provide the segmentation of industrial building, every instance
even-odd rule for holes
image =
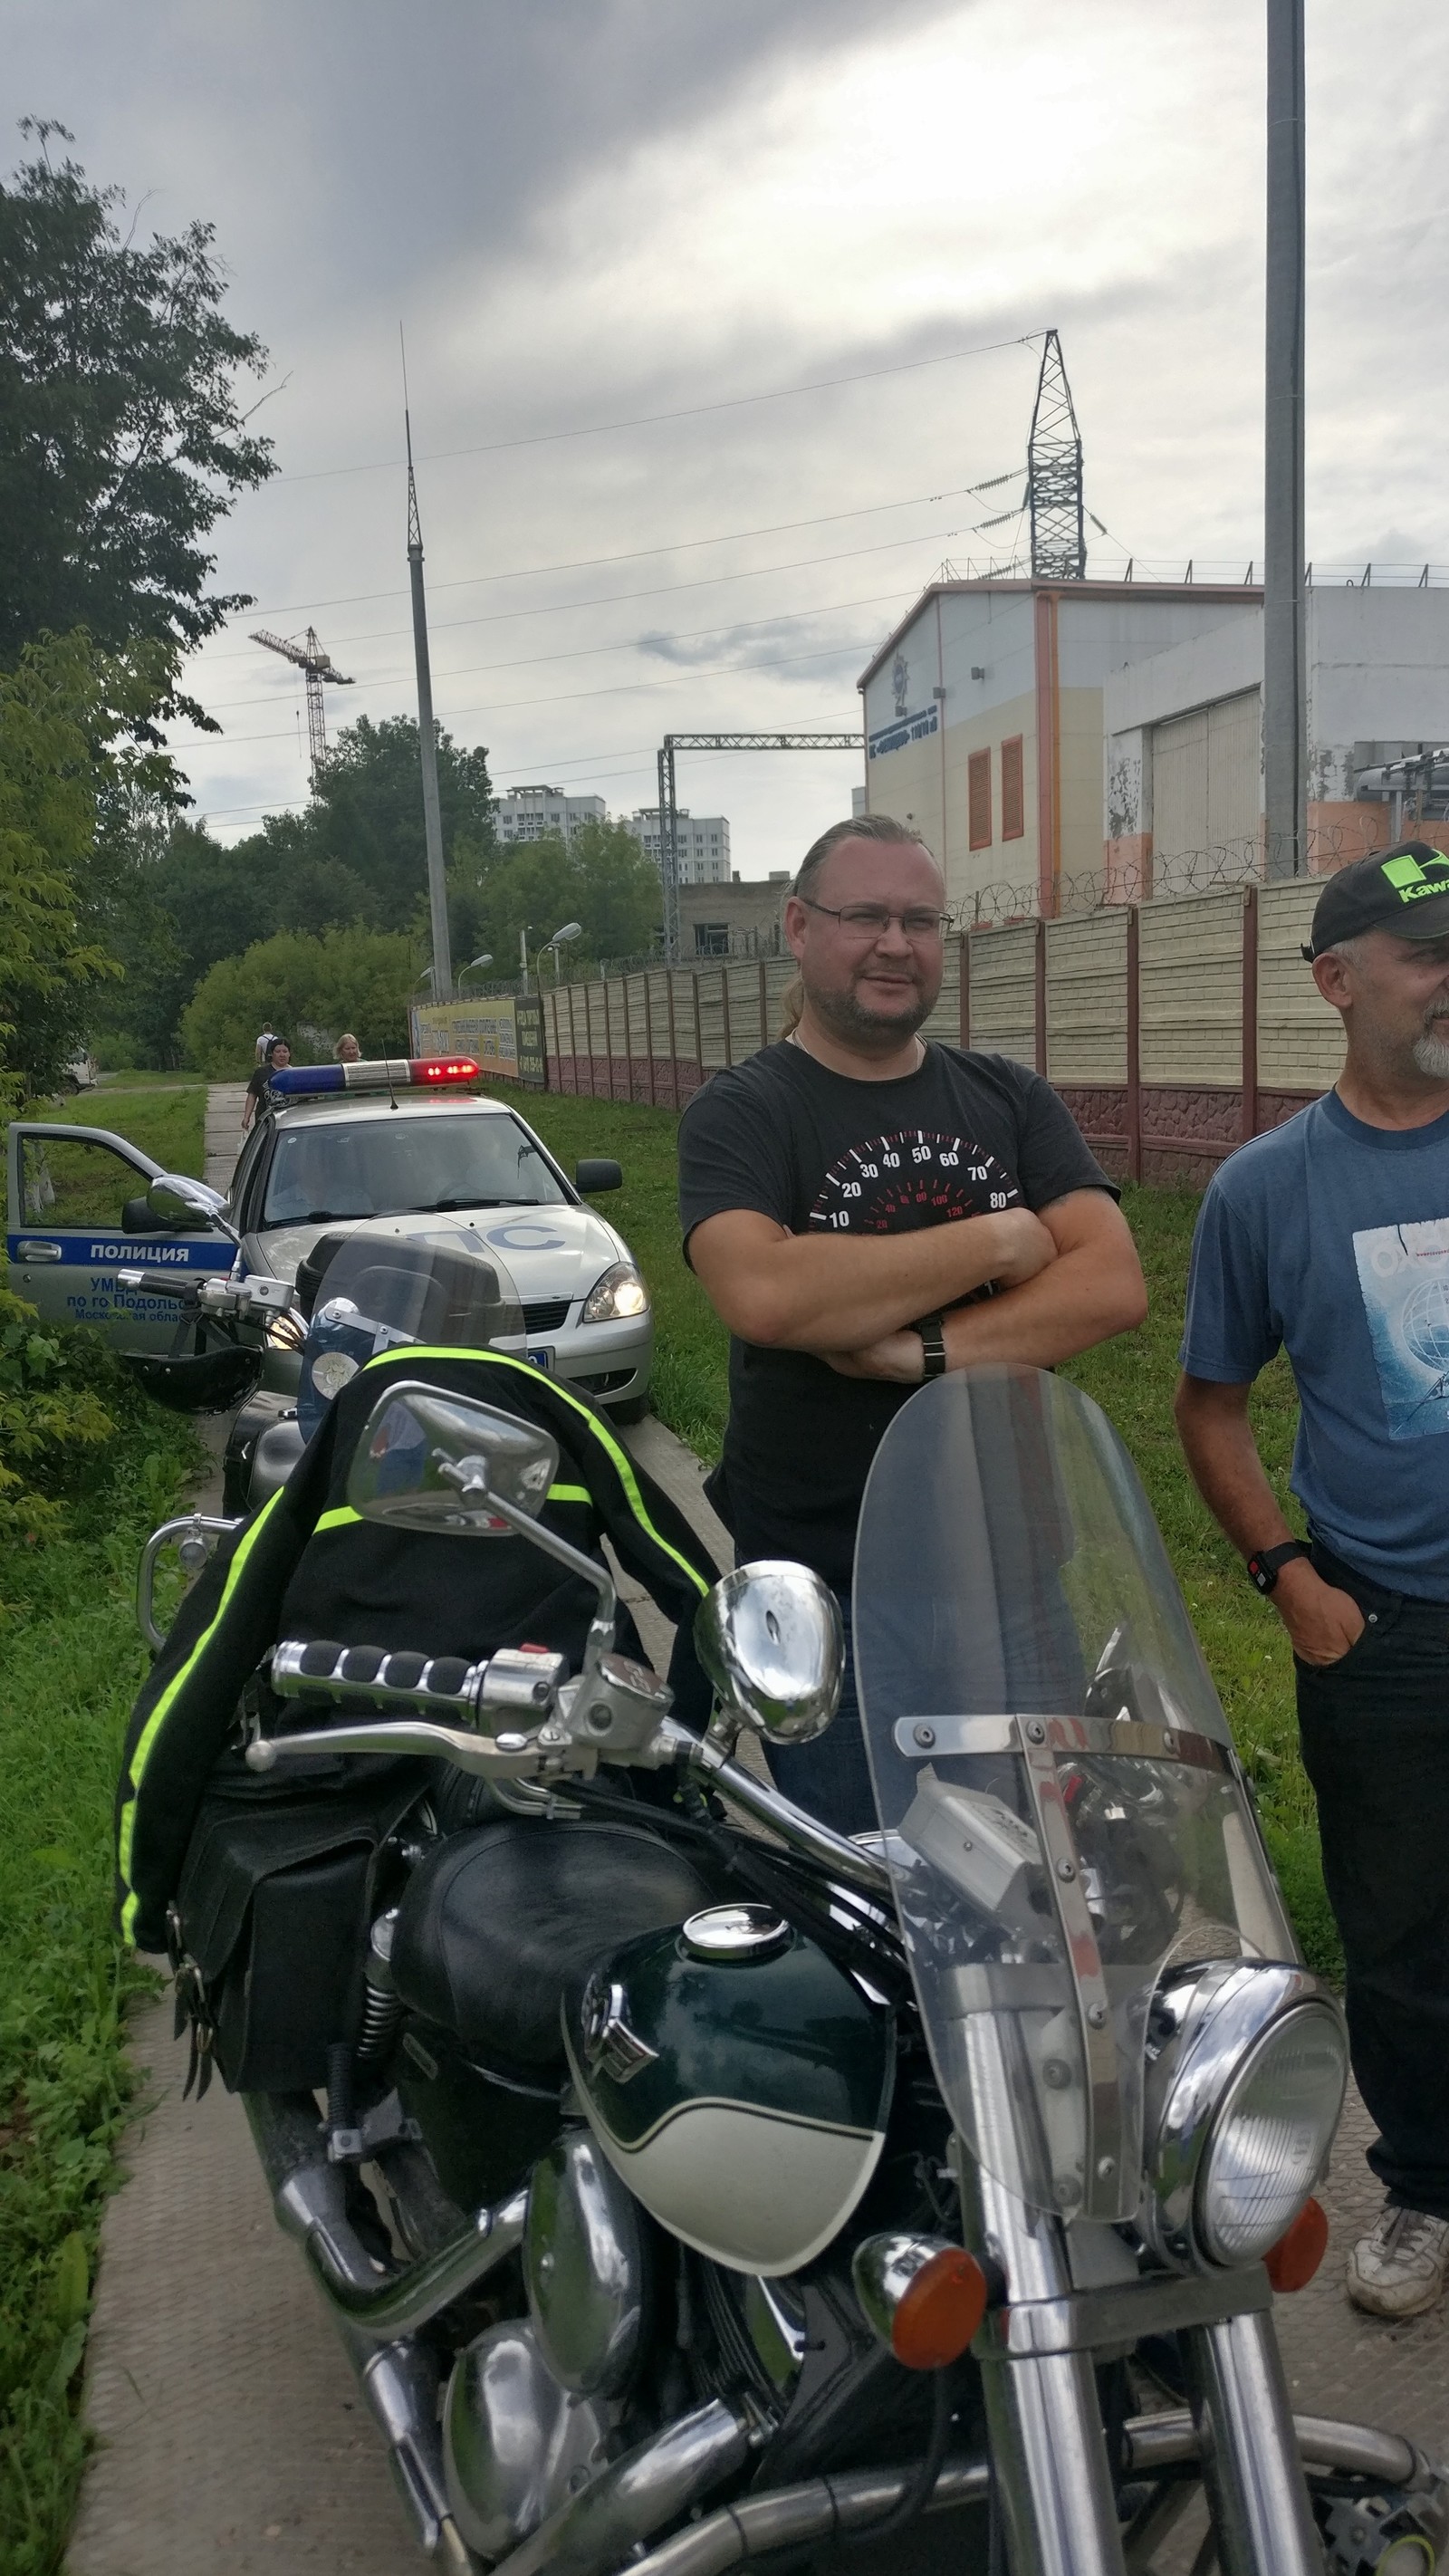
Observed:
[[[1262,847],[1262,589],[1253,585],[982,577],[933,583],[863,673],[867,808],[912,820],[944,862],[951,905],[967,920],[1054,914],[1094,900],[1131,900],[1257,873]],[[1326,869],[1377,846],[1435,809],[1432,750],[1449,742],[1449,590],[1427,585],[1309,584],[1308,603],[1309,868]]]
[[[729,823],[723,816],[696,817],[686,808],[677,808],[678,884],[727,883],[731,876]],[[658,805],[636,810],[632,817],[624,818],[624,827],[637,839],[656,865],[660,865],[660,818]]]
[[[497,841],[505,846],[535,840],[546,834],[556,834],[569,841],[587,822],[607,820],[606,802],[596,795],[574,795],[546,784],[511,787],[494,805]]]

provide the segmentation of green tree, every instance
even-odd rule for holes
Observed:
[[[0,1095],[52,1088],[62,1065],[85,1035],[98,989],[119,971],[100,934],[93,873],[107,810],[132,798],[175,796],[177,781],[167,755],[130,739],[170,684],[173,657],[158,643],[140,644],[124,655],[102,652],[81,632],[26,646],[13,672],[0,672]]]
[[[212,1078],[236,1078],[252,1069],[255,1035],[266,1023],[288,1038],[299,1061],[319,1061],[345,1029],[356,1033],[364,1056],[395,1055],[408,1052],[407,1002],[418,977],[418,952],[409,936],[354,927],[327,931],[319,937],[283,931],[211,967],[182,1016],[181,1036],[185,1062]]]
[[[555,832],[498,854],[477,873],[469,892],[468,923],[479,947],[492,950],[502,976],[514,972],[522,929],[528,928],[530,953],[571,919],[580,922],[582,936],[564,952],[564,965],[647,954],[657,946],[663,920],[659,871],[622,823],[589,821],[567,842]]]
[[[197,222],[175,239],[120,231],[121,192],[94,188],[75,162],[49,163],[48,138],[72,139],[61,126],[26,119],[21,130],[41,148],[0,190],[0,562],[0,665],[14,666],[28,641],[84,626],[101,646],[124,653],[136,637],[192,647],[249,600],[206,591],[215,561],[204,541],[239,493],[275,472],[270,441],[251,432],[237,401],[237,379],[266,365],[260,341],[233,328],[221,311],[225,285],[210,226]],[[166,686],[137,720],[180,713],[209,724],[193,700],[175,690],[175,655],[159,665]]]
[[[361,889],[368,916],[379,928],[400,929],[426,918],[427,877],[418,726],[413,718],[401,716],[376,722],[364,717],[344,731],[321,763],[301,825],[309,854],[344,866]],[[463,749],[439,726],[437,734],[439,801],[445,855],[465,844],[473,872],[486,865],[493,851],[492,801],[485,748]]]

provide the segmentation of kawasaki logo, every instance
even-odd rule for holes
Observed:
[[[1435,863],[1438,873],[1431,877],[1418,860],[1407,854],[1382,863],[1380,872],[1397,893],[1402,904],[1449,892],[1449,861],[1441,856]]]

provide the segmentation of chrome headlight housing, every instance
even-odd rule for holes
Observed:
[[[1157,1991],[1149,2024],[1146,2114],[1147,2183],[1141,2229],[1156,2251],[1178,2267],[1205,2270],[1245,2266],[1264,2257],[1296,2218],[1326,2162],[1341,2111],[1348,2070],[1347,2035],[1340,2010],[1309,1972],[1297,1966],[1237,1961],[1181,1972]]]
[[[597,1282],[583,1305],[581,1321],[585,1323],[633,1319],[647,1312],[649,1303],[648,1292],[640,1275],[632,1264],[620,1262],[610,1267]]]

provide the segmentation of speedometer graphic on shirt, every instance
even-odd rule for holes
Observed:
[[[962,1136],[919,1129],[905,1129],[850,1149],[830,1166],[810,1213],[809,1225],[825,1230],[865,1233],[893,1233],[1004,1209],[1020,1203],[1019,1187],[999,1159]]]

